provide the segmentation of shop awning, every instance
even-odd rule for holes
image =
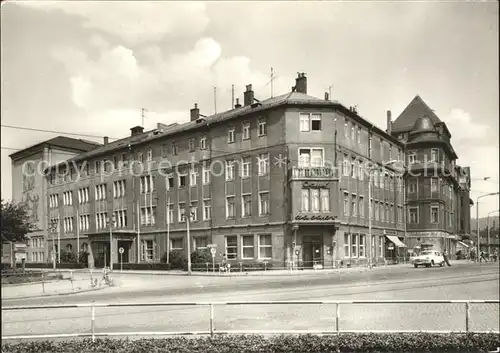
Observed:
[[[399,240],[397,236],[386,235],[386,237],[398,247],[398,248],[403,247],[407,247],[404,243]]]
[[[464,247],[469,248],[469,245],[466,244],[460,241],[458,241],[459,244]]]

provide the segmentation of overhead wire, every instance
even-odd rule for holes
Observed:
[[[91,138],[104,138],[105,136],[76,133],[59,131],[55,130],[42,129],[17,126],[1,124],[1,127],[4,128],[16,129],[23,130],[40,132],[49,133],[53,133],[65,135],[76,136]],[[107,137],[110,139],[116,140],[121,138],[111,137]]]

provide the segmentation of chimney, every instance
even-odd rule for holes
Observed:
[[[328,101],[329,99],[329,93],[327,92],[325,92],[325,100]]]
[[[199,109],[196,102],[194,105],[194,106],[195,107],[190,110],[191,121],[195,121],[200,118]]]
[[[236,103],[234,107],[235,108],[240,108],[241,106],[241,104],[239,102],[239,98],[236,98]]]
[[[296,86],[296,92],[307,94],[307,79],[305,75],[305,73],[298,73],[298,77],[296,79],[296,83],[295,88]]]
[[[392,134],[392,115],[390,110],[388,110],[387,113],[387,128],[386,132],[390,135]]]
[[[246,86],[246,90],[244,93],[244,106],[247,106],[252,104],[254,100],[254,93],[252,89],[252,85],[251,84]]]
[[[130,129],[131,131],[131,136],[133,136],[143,133],[144,129],[142,126],[136,126]]]
[[[109,142],[109,137],[108,136],[104,136],[103,140],[104,138],[104,145],[107,145]]]

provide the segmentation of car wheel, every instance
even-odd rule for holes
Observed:
[[[430,267],[434,267],[435,264],[433,260],[431,260],[431,262]]]
[[[418,268],[418,265],[416,264],[413,265],[415,266],[413,267]]]
[[[440,265],[440,267],[443,267],[444,266],[444,262],[441,262]]]

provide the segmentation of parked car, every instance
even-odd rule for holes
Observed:
[[[423,251],[420,255],[415,257],[412,262],[415,268],[419,266],[432,267],[436,265],[443,267],[445,263],[443,255],[440,252],[432,250],[425,250],[427,251]]]

